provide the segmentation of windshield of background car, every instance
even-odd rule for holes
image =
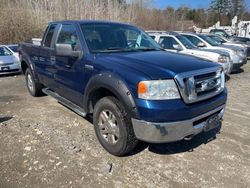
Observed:
[[[181,36],[176,36],[176,37],[187,49],[191,49],[198,48],[193,44],[186,38],[186,37],[179,35]]]
[[[0,47],[0,56],[7,56],[12,55],[12,52],[5,47]]]
[[[223,36],[227,38],[230,38],[230,35],[223,30],[217,30],[213,31],[214,34]]]
[[[158,43],[154,40],[147,34],[139,29],[133,26],[120,24],[100,23],[87,23],[80,25],[83,33],[89,49],[91,53],[101,53],[116,52],[137,51],[141,51],[162,50]]]
[[[10,48],[13,52],[17,52],[17,50],[18,46],[14,45],[12,46],[8,46],[8,48]]]
[[[215,41],[215,40],[210,38],[209,36],[203,35],[199,35],[199,37],[206,41],[208,43],[213,46],[218,46],[221,44],[219,42]]]
[[[219,43],[224,43],[227,42],[223,39],[219,37],[215,36],[209,36],[210,38],[218,42]]]

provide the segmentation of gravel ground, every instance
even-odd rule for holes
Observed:
[[[4,77],[0,77],[0,174],[0,188],[13,187],[28,187],[32,188],[47,187],[152,187],[221,187],[250,187],[250,95],[250,64],[246,64],[242,73],[233,74],[227,84],[229,92],[228,103],[221,130],[216,130],[198,135],[192,141],[183,141],[167,144],[151,144],[141,143],[131,155],[124,157],[115,157],[107,153],[100,145],[95,136],[91,120],[82,118],[58,103],[52,98],[47,96],[34,98],[29,95],[22,75]]]

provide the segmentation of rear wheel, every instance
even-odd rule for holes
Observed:
[[[25,77],[26,83],[27,88],[30,94],[35,97],[43,95],[42,90],[43,86],[39,82],[35,81],[32,73],[30,69],[28,68],[25,73]]]
[[[134,148],[137,145],[138,141],[135,136],[130,118],[126,112],[125,108],[122,105],[115,97],[104,97],[98,101],[94,108],[93,121],[95,127],[95,131],[98,139],[102,146],[110,153],[114,155],[119,156],[125,155],[131,152]]]

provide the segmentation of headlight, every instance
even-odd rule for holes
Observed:
[[[245,54],[244,50],[237,50],[236,53],[238,56],[244,57],[245,55]]]
[[[218,70],[216,73],[216,77],[220,79],[218,81],[220,84],[221,89],[224,89],[225,87],[225,72],[222,70]]]
[[[228,57],[226,56],[220,55],[218,58],[218,62],[221,63],[227,63],[228,61]]]
[[[151,100],[160,100],[175,99],[179,99],[180,97],[179,92],[175,83],[174,80],[154,80],[150,81],[143,81],[139,82],[138,87],[138,97],[142,99]]]

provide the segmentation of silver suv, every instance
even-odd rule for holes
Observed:
[[[224,69],[225,73],[230,73],[230,67],[231,63],[230,62],[230,54],[222,50],[210,49],[200,49],[198,48],[194,45],[186,38],[175,32],[148,32],[149,35],[156,41],[167,51],[168,51],[185,54],[194,56],[208,60],[221,64]]]
[[[197,47],[204,49],[216,49],[223,50],[229,53],[232,61],[231,71],[237,70],[242,66],[247,63],[247,56],[244,48],[235,46],[222,45],[212,39],[208,36],[203,34],[189,33],[180,33],[181,35],[186,37],[189,40]]]

